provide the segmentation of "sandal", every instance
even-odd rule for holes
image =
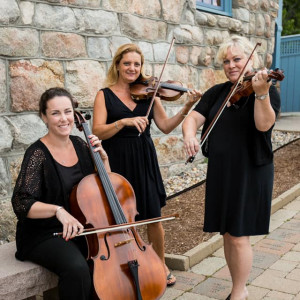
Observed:
[[[174,275],[170,272],[167,276],[167,286],[172,286],[176,283],[176,279]]]

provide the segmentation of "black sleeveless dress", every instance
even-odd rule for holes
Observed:
[[[166,195],[162,179],[160,172],[155,148],[150,133],[150,127],[153,116],[153,107],[149,115],[149,124],[143,134],[139,136],[138,130],[134,127],[125,127],[112,137],[102,142],[103,147],[106,151],[109,157],[110,161],[111,170],[125,177],[131,184],[135,193],[136,198],[138,215],[135,220],[140,220],[157,217],[161,217],[161,209],[166,203]],[[107,124],[113,123],[123,118],[129,118],[146,115],[150,101],[139,101],[133,112],[108,88],[103,89],[107,113]]]

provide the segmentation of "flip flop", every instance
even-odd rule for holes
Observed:
[[[167,276],[167,286],[172,286],[176,283],[176,279],[174,275],[170,272]],[[168,281],[172,279],[175,279],[175,281],[172,281],[170,282]]]

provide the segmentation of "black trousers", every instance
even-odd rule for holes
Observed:
[[[82,237],[67,241],[59,237],[53,238],[44,241],[33,249],[28,256],[27,259],[44,267],[55,273],[59,276],[59,285],[58,283],[59,296],[61,300],[87,300],[91,298],[92,284],[92,279],[89,267],[85,257],[85,251],[86,246],[85,241]]]

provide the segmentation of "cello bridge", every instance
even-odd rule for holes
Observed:
[[[117,247],[121,246],[125,244],[127,244],[133,241],[135,239],[133,238],[129,239],[127,239],[127,240],[116,243],[115,244],[114,246]]]

